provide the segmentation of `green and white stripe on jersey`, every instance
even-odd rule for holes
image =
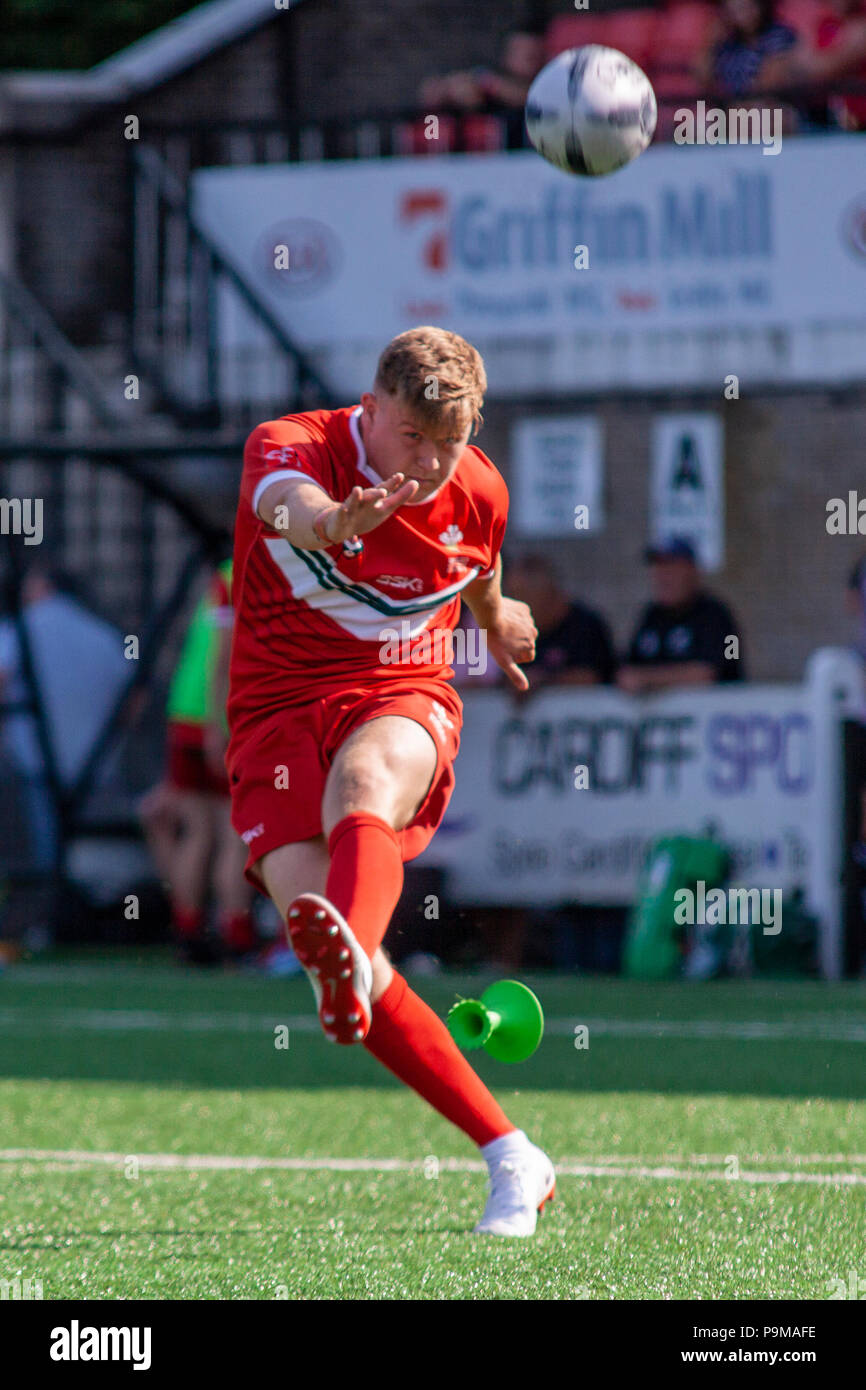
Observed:
[[[333,559],[324,550],[303,551],[283,538],[265,538],[264,542],[273,560],[291,586],[293,596],[326,615],[346,631],[363,640],[380,640],[382,629],[381,616],[406,618],[413,614],[424,615],[441,608],[481,573],[481,565],[472,566],[458,581],[434,593],[417,595],[404,599],[392,598],[380,592],[371,585],[350,580],[339,571]],[[424,631],[428,624],[425,617],[419,617],[416,623],[409,623],[409,636]]]

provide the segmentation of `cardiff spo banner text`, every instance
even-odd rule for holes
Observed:
[[[760,146],[654,147],[632,166],[604,180],[564,176],[530,152],[224,168],[199,171],[193,178],[193,208],[208,233],[301,345],[311,349],[380,347],[389,337],[419,322],[436,322],[484,343],[517,338],[553,344],[578,331],[599,333],[599,347],[610,336],[695,328],[791,329],[866,322],[866,149],[862,137],[841,135],[786,140],[778,157],[766,158]],[[238,340],[254,330],[242,312],[224,307],[222,332]]]
[[[842,776],[840,718],[862,703],[862,671],[852,656],[829,649],[812,656],[804,686],[726,686],[637,699],[604,689],[555,689],[518,704],[505,693],[464,692],[465,723],[456,768],[457,786],[441,829],[420,861],[448,869],[450,894],[460,903],[544,905],[567,901],[619,905],[632,901],[648,847],[662,834],[710,832],[732,849],[737,884],[786,890],[799,886],[824,925],[823,962],[826,974],[838,974],[839,872],[841,850]]]

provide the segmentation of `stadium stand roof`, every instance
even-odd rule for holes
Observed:
[[[20,123],[22,105],[50,103],[54,113],[46,112],[39,125],[63,125],[80,114],[80,106],[110,102],[155,88],[300,3],[300,0],[285,0],[278,10],[273,0],[209,0],[86,71],[7,72],[0,74],[0,130],[13,128]]]

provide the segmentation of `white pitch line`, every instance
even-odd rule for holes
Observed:
[[[773,1156],[776,1161],[786,1161],[798,1168],[810,1165],[835,1164],[861,1166],[866,1164],[866,1155],[841,1153],[831,1154],[778,1154]],[[732,1155],[728,1154],[694,1154],[690,1155],[660,1155],[656,1160],[657,1164],[668,1165],[708,1167],[724,1165]],[[592,1163],[606,1165],[640,1165],[646,1162],[645,1156],[616,1154],[592,1157]],[[744,1155],[746,1160],[754,1162],[772,1162],[770,1158],[764,1160],[757,1154]]]
[[[315,1014],[285,1014],[279,1017],[250,1013],[219,1012],[195,1013],[138,1009],[104,1009],[74,1008],[40,1011],[32,1008],[0,1007],[0,1026],[31,1034],[38,1034],[45,1031],[120,1032],[234,1032],[253,1034],[272,1033],[276,1027],[286,1027],[300,1033],[320,1032],[321,1028]]]
[[[657,1020],[585,1019],[571,1021],[557,1018],[551,1019],[546,1027],[553,1034],[573,1033],[576,1023],[584,1023],[591,1037],[593,1032],[606,1036],[707,1039],[727,1039],[743,1041],[795,1041],[801,1039],[866,1043],[866,1021],[848,1022],[828,1014],[767,1022],[756,1020],[735,1021],[725,1020]]]
[[[96,1166],[125,1168],[134,1159],[140,1170],[185,1171],[259,1171],[266,1170],[392,1173],[429,1171],[429,1160],[318,1157],[298,1158],[212,1155],[144,1154],[74,1150],[0,1149],[0,1162],[62,1165],[70,1169]],[[822,1174],[786,1170],[780,1171],[741,1170],[736,1180],[725,1172],[684,1167],[597,1163],[569,1161],[556,1165],[557,1176],[565,1177],[619,1179],[624,1178],[664,1181],[705,1181],[770,1185],[803,1184],[826,1186],[866,1186],[866,1174],[845,1172]],[[469,1173],[486,1172],[486,1164],[477,1160],[447,1158],[439,1161],[437,1172]]]
[[[300,1034],[320,1032],[319,1022],[313,1013],[268,1016],[251,1012],[213,1011],[193,1013],[151,1009],[38,1008],[12,1005],[0,1007],[0,1026],[21,1035],[37,1035],[49,1032],[162,1032],[193,1033],[233,1032],[251,1034],[272,1033],[276,1027],[286,1027]],[[586,1026],[591,1037],[623,1037],[753,1041],[818,1041],[866,1044],[866,1022],[842,1019],[830,1014],[796,1017],[771,1022],[716,1020],[627,1020],[584,1017],[573,1018],[549,1017],[544,1028],[549,1037],[571,1037],[578,1026]]]

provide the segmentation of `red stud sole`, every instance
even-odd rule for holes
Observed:
[[[353,1045],[364,1040],[369,1030],[371,1017],[368,1004],[355,988],[352,950],[344,940],[339,922],[326,910],[323,918],[316,915],[323,910],[320,902],[302,896],[291,903],[287,925],[290,942],[299,961],[308,972],[315,975],[321,989],[319,1019],[328,1040],[344,1045]]]

